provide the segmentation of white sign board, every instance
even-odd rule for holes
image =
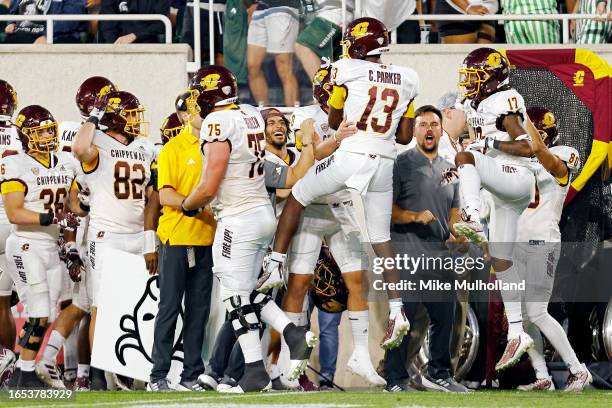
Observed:
[[[152,367],[152,354],[155,319],[158,310],[159,292],[156,276],[150,277],[146,269],[143,257],[106,247],[101,256],[103,260],[100,281],[101,286],[97,312],[95,334],[91,363],[94,367],[136,379],[148,382]],[[183,310],[181,309],[176,328],[171,369],[168,375],[169,380],[175,384],[179,381],[182,365],[183,353],[182,340]]]

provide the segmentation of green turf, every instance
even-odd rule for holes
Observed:
[[[102,392],[79,393],[73,401],[30,401],[8,402],[6,393],[0,396],[0,407],[20,407],[43,406],[51,404],[55,407],[84,406],[102,407],[147,406],[170,406],[175,407],[196,406],[232,408],[252,404],[263,407],[283,407],[292,406],[304,408],[313,407],[325,408],[358,406],[383,408],[394,407],[532,407],[560,408],[565,407],[612,407],[612,391],[588,391],[578,394],[570,394],[562,392],[533,392],[529,393],[514,391],[482,391],[469,394],[450,394],[437,392],[387,393],[373,391],[365,392],[278,393],[233,395],[212,393],[184,393]]]

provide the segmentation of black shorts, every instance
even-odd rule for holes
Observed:
[[[438,21],[438,30],[440,37],[469,34],[474,33],[479,31],[482,24],[494,25],[493,21],[477,21],[473,22],[461,21]],[[448,4],[446,0],[436,0],[436,14],[451,14],[460,15],[463,13],[460,13]]]

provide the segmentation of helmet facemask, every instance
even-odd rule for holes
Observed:
[[[58,123],[50,120],[42,122],[39,126],[33,127],[25,127],[20,129],[21,133],[28,139],[28,147],[30,151],[42,153],[46,154],[57,151],[59,146],[58,137]]]
[[[485,70],[476,68],[466,67],[464,66],[459,69],[459,78],[458,87],[459,87],[463,98],[473,99],[473,97],[481,93],[484,88],[484,85],[490,80],[490,75]]]
[[[119,115],[125,122],[124,130],[125,134],[136,137],[141,136],[147,136],[149,133],[149,122],[145,121],[144,114],[145,110],[142,106],[134,109],[124,109],[119,112]]]

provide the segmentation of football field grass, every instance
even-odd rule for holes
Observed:
[[[364,391],[362,392],[328,392],[296,393],[286,392],[259,394],[244,394],[190,393],[103,392],[78,393],[74,399],[63,401],[58,400],[50,401],[9,401],[5,392],[0,398],[0,406],[29,408],[38,407],[124,407],[169,407],[244,408],[265,407],[274,408],[297,407],[303,408],[368,407],[386,408],[391,407],[531,407],[559,408],[566,407],[612,407],[612,391],[588,391],[578,394],[570,394],[562,392],[535,392],[529,393],[514,391],[481,391],[468,394],[452,394],[437,392],[388,393]]]

